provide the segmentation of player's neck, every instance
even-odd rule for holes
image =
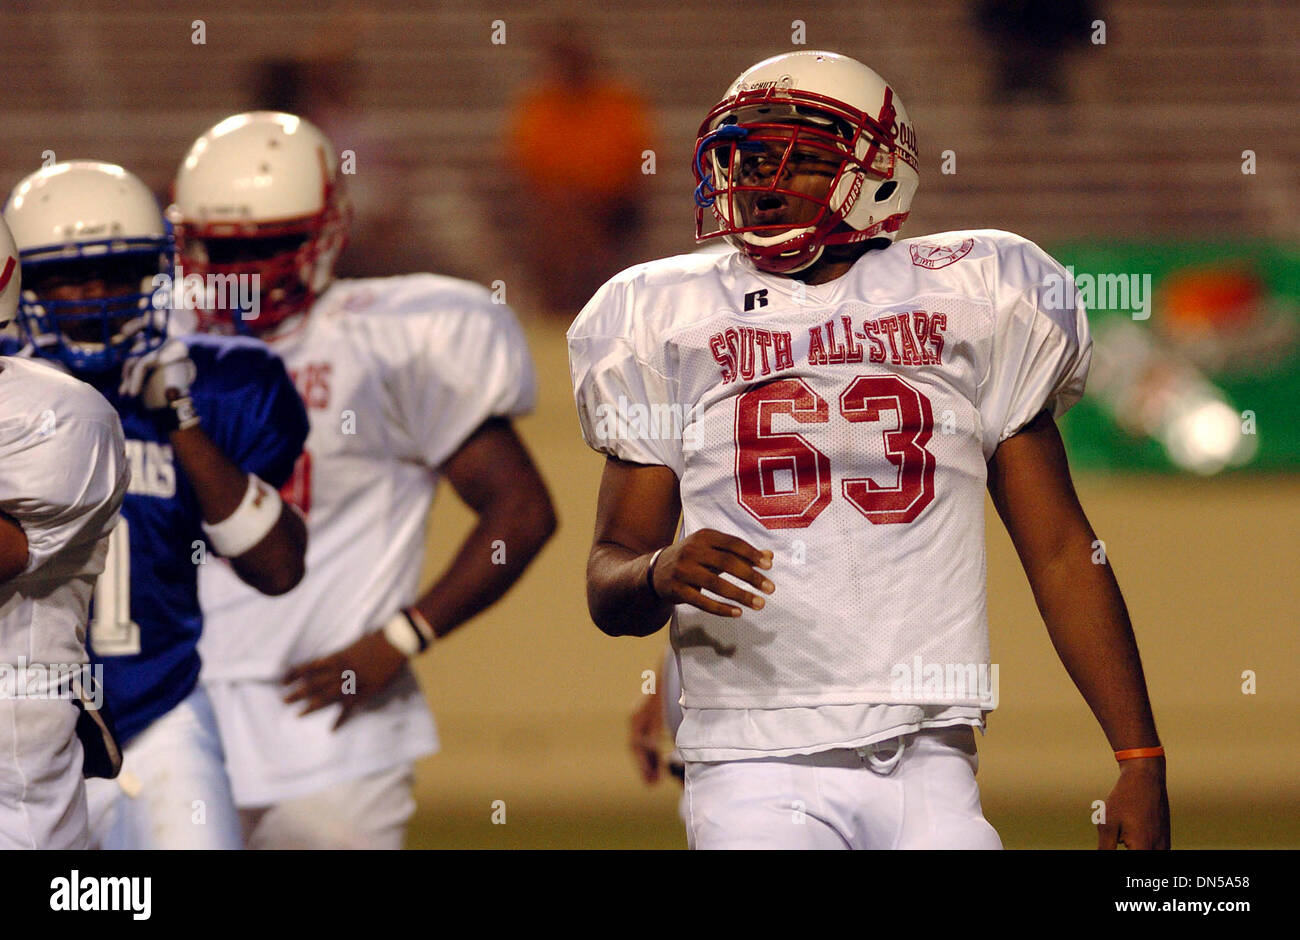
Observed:
[[[869,249],[863,245],[850,245],[827,246],[815,263],[800,271],[791,273],[786,276],[812,286],[828,283],[846,274]]]

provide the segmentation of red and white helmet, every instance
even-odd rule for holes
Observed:
[[[6,327],[14,318],[18,308],[21,289],[21,269],[18,250],[7,224],[0,217],[0,329]]]
[[[251,321],[222,310],[199,311],[202,328],[261,333],[309,307],[332,281],[334,265],[347,240],[350,210],[343,193],[335,151],[326,136],[308,120],[281,112],[249,112],[228,117],[200,136],[183,159],[174,184],[174,201],[167,212],[175,230],[179,260],[188,271],[203,274],[258,276],[261,294],[259,315]],[[241,256],[250,239],[262,240],[266,250],[252,261]]]
[[[892,241],[907,216],[919,182],[915,132],[893,88],[877,73],[854,59],[825,51],[801,51],[768,58],[743,72],[701,123],[695,153],[697,241],[724,236],[764,270],[788,275],[808,267],[819,259],[825,246],[881,239]],[[774,141],[786,146],[780,169],[784,169],[796,147],[822,150],[841,164],[823,200],[779,187],[781,172],[761,185],[742,185],[732,171],[748,151],[761,150]],[[741,192],[765,192],[814,202],[820,208],[813,220],[794,229],[785,224],[744,225],[735,198]],[[710,209],[716,228],[705,231],[705,210]]]

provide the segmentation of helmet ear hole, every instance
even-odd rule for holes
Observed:
[[[887,180],[876,191],[874,195],[874,201],[878,203],[888,200],[893,194],[897,188],[898,184],[896,180]]]

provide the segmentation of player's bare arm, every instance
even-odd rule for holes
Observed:
[[[988,490],[1018,552],[1055,649],[1115,750],[1156,747],[1159,743],[1137,646],[1122,595],[1110,565],[1092,563],[1095,534],[1074,492],[1062,440],[1049,413],[1043,412],[1020,432],[1002,443],[989,463]],[[1106,802],[1106,824],[1100,827],[1100,848],[1115,848],[1120,841],[1131,849],[1170,848],[1170,825],[1163,756],[1122,761],[1119,780]]]
[[[557,521],[547,488],[529,454],[508,420],[497,418],[487,421],[442,465],[443,474],[466,505],[477,514],[477,524],[465,538],[448,568],[413,606],[439,639],[496,601],[515,583],[555,530]],[[302,715],[337,702],[345,707],[335,726],[345,721],[352,710],[389,684],[401,671],[407,656],[388,641],[382,631],[375,631],[331,655],[299,665],[288,673],[284,682],[295,685],[284,701],[306,703]],[[345,693],[338,677],[345,668],[356,673],[356,689]],[[505,544],[504,558],[494,543]]]
[[[28,543],[24,531],[16,521],[6,514],[0,512],[0,584],[22,573],[28,562]]]
[[[588,606],[594,622],[608,635],[648,636],[664,626],[675,604],[687,604],[721,616],[740,617],[742,608],[707,596],[704,591],[756,610],[763,608],[764,599],[721,577],[724,572],[770,595],[775,585],[758,569],[771,569],[773,553],[755,547],[737,537],[706,528],[677,543],[673,541],[681,511],[677,477],[669,467],[637,464],[607,457],[599,492],[595,533],[587,568]],[[653,559],[653,587],[648,576]]]
[[[662,762],[661,746],[665,733],[665,724],[661,694],[657,691],[643,696],[643,700],[631,714],[629,726],[629,744],[641,779],[648,784],[654,784],[660,779]]]
[[[176,458],[195,490],[205,521],[210,525],[229,519],[239,507],[249,487],[249,476],[235,465],[200,427],[173,431],[170,438]],[[243,581],[265,594],[274,596],[288,592],[300,582],[305,572],[306,528],[301,516],[287,503],[281,505],[277,521],[262,539],[244,553],[229,559],[233,569]]]

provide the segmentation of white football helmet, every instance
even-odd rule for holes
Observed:
[[[229,311],[200,311],[200,326],[206,329],[262,333],[308,308],[332,281],[334,263],[347,241],[350,209],[344,196],[334,149],[323,133],[306,119],[280,112],[249,112],[226,118],[199,137],[183,160],[174,183],[174,202],[168,211],[183,266],[202,274],[258,275],[260,287],[260,313],[253,321],[231,316]]]
[[[915,131],[891,86],[877,73],[854,59],[825,51],[801,51],[768,58],[743,72],[701,123],[695,154],[697,241],[724,236],[764,270],[787,275],[805,269],[820,258],[825,246],[881,239],[892,241],[907,216],[919,182]],[[830,164],[839,164],[824,199],[781,186],[795,152],[817,152]],[[779,207],[793,198],[812,202],[818,209],[811,221],[791,224],[746,219],[747,207],[762,198]],[[765,181],[744,167],[774,146],[781,148],[777,170]],[[705,209],[710,209],[716,228],[705,231]]]
[[[74,371],[100,371],[118,367],[128,356],[141,355],[159,347],[165,338],[171,295],[169,288],[173,256],[171,234],[152,192],[136,177],[117,165],[93,161],[73,161],[53,164],[27,176],[11,192],[2,213],[17,246],[25,275],[17,317],[21,329],[40,355],[59,360]],[[56,298],[54,285],[73,286],[95,282],[122,286],[118,293],[76,299]]]
[[[21,288],[21,266],[17,247],[7,225],[0,218],[0,329],[4,329],[14,319],[18,306]]]

